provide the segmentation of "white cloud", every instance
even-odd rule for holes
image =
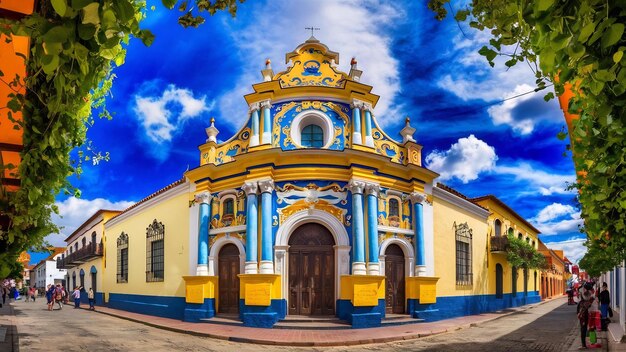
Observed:
[[[213,109],[214,102],[206,103],[206,96],[195,98],[193,92],[187,89],[179,88],[174,85],[169,85],[160,96],[142,96],[143,92],[136,93],[133,108],[135,112],[136,116],[153,147],[155,142],[158,146],[150,149],[154,156],[162,160],[169,154],[169,144],[174,136],[182,130],[181,128],[185,121],[199,116],[204,112]],[[147,85],[151,85],[149,81]]]
[[[134,204],[134,202],[126,201],[112,202],[102,198],[98,198],[91,200],[71,197],[63,201],[55,203],[59,210],[59,215],[53,215],[52,220],[61,229],[59,234],[52,234],[44,238],[53,246],[65,247],[66,243],[64,241],[68,236],[100,209],[113,210],[122,210]]]
[[[481,140],[476,138],[473,134],[466,138],[461,138],[446,151],[441,151],[435,150],[428,155],[425,160],[427,167],[439,173],[441,181],[453,178],[457,178],[464,183],[474,180],[478,178],[479,173],[491,171],[495,168],[495,163],[498,158],[493,147]]]
[[[326,1],[315,2],[293,1],[271,1],[264,5],[257,4],[250,11],[261,14],[288,14],[290,15],[257,16],[255,20],[238,27],[234,21],[225,21],[224,26],[235,27],[231,31],[234,43],[238,47],[243,63],[242,72],[231,90],[218,98],[222,119],[238,129],[248,118],[248,108],[242,96],[252,92],[251,85],[262,81],[260,70],[264,68],[264,60],[270,57],[275,74],[285,70],[284,57],[311,35],[303,28],[317,23],[321,30],[313,35],[332,50],[340,53],[339,71],[349,72],[350,57],[357,57],[359,69],[363,71],[361,82],[373,86],[373,93],[381,96],[375,110],[376,119],[383,125],[399,117],[400,107],[391,107],[391,102],[400,91],[399,64],[391,52],[391,38],[385,34],[385,26],[394,26],[394,21],[405,14],[391,3],[375,0],[362,1],[354,0],[339,3]]]
[[[566,257],[573,263],[579,263],[582,258],[588,249],[584,245],[585,239],[570,238],[570,239],[564,241],[558,242],[544,242],[548,248],[553,249],[559,250],[563,250]]]
[[[516,182],[524,182],[528,183],[533,191],[531,192],[538,192],[542,195],[565,194],[573,194],[575,190],[566,190],[567,184],[575,182],[575,177],[573,173],[564,175],[555,174],[551,172],[547,172],[532,166],[529,162],[520,161],[513,165],[507,165],[497,166],[494,171],[496,173],[502,175],[513,175]]]
[[[579,232],[579,226],[583,226],[583,220],[581,219],[580,212],[570,205],[566,205],[559,203],[553,203],[540,210],[536,217],[529,220],[536,225],[543,235],[559,235],[576,232]]]
[[[495,57],[495,68],[490,68],[485,58],[477,53],[482,46],[488,43],[490,36],[487,32],[483,32],[472,29],[467,29],[465,37],[458,35],[455,41],[454,63],[452,73],[441,76],[437,83],[438,86],[454,94],[465,101],[472,100],[482,100],[488,102],[499,101],[532,91],[536,87],[534,73],[526,63],[519,63],[511,68],[507,68],[503,63],[510,58],[506,56]],[[550,90],[545,90],[524,95],[504,102],[487,110],[494,124],[499,125],[504,124],[510,126],[514,132],[523,135],[530,134],[539,122],[563,123],[562,114],[556,100],[545,102],[542,97]],[[514,47],[504,47],[502,52],[514,52]]]

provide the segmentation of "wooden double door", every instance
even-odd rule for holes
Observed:
[[[386,313],[395,314],[405,314],[405,263],[404,254],[401,248],[398,245],[392,244],[387,247],[385,254],[385,272],[386,280],[385,284],[386,294],[385,298],[386,302]]]
[[[218,259],[219,276],[218,285],[219,298],[218,313],[226,313],[230,314],[239,312],[240,281],[238,275],[240,272],[240,256],[239,249],[233,244],[227,244],[219,250]]]
[[[334,251],[333,247],[335,243],[332,235],[324,226],[313,223],[300,226],[294,231],[289,241],[289,315],[334,315],[335,311],[334,283],[335,279]]]

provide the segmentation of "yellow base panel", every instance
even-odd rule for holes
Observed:
[[[240,298],[244,298],[246,306],[271,306],[271,299],[282,299],[281,280],[281,275],[275,274],[240,274]]]
[[[349,299],[355,307],[360,306],[377,306],[379,299],[385,299],[385,276],[361,275],[343,275],[341,278],[341,290],[340,299],[347,300]]]
[[[429,304],[436,303],[436,284],[440,277],[406,277],[406,295],[407,299],[419,299],[420,304]]]
[[[214,298],[217,303],[218,281],[218,276],[183,276],[186,288],[186,303],[196,303],[203,304],[205,298]]]

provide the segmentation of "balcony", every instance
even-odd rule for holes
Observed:
[[[490,252],[493,253],[506,253],[509,244],[508,243],[508,238],[505,236],[493,236],[491,237],[490,238]]]
[[[103,254],[103,243],[93,243],[91,242],[83,247],[72,253],[63,259],[59,258],[57,260],[57,269],[66,269],[74,267],[86,262],[93,258],[97,257],[101,257]]]

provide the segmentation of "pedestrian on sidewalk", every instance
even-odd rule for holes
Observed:
[[[57,284],[55,290],[55,298],[54,296],[55,301],[58,305],[59,306],[59,310],[61,310],[63,306],[62,304],[63,296],[63,291],[60,284]]]
[[[589,309],[592,304],[594,299],[591,291],[587,290],[583,290],[580,301],[577,307],[577,316],[579,320],[581,336],[581,348],[587,348],[586,340],[588,324],[589,320]]]
[[[89,306],[89,310],[94,310],[95,312],[95,300],[94,293],[92,288],[90,288],[88,294]]]
[[[601,313],[602,325],[602,330],[605,331],[607,330],[607,326],[608,312],[610,301],[610,294],[608,290],[608,286],[605,281],[602,285],[602,290],[599,295],[600,309]]]
[[[80,307],[80,287],[76,287],[74,291],[73,292],[72,296],[74,300],[75,307],[74,307],[75,309]]]
[[[54,296],[55,288],[53,285],[49,284],[47,287],[46,294],[48,310],[51,311],[54,303]]]

